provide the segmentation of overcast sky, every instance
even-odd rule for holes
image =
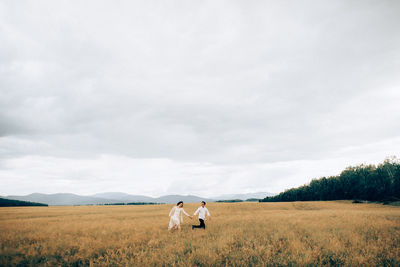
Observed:
[[[88,194],[111,191],[158,196],[166,194],[193,194],[208,197],[225,193],[276,192],[307,183],[313,178],[336,175],[347,166],[362,163],[380,163],[388,156],[400,156],[400,1],[317,1],[52,1],[0,1],[0,195],[67,192]]]

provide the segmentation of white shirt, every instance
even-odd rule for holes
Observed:
[[[202,206],[198,208],[194,214],[195,215],[197,215],[198,212],[199,214],[198,218],[200,219],[203,219],[204,220],[206,216],[206,212],[208,216],[211,216],[207,208],[205,207],[203,208]]]

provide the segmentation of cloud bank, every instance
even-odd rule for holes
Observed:
[[[80,3],[45,1],[37,2],[19,1],[0,4],[0,195],[10,194],[70,192],[86,194],[108,191],[118,191],[156,196],[169,193],[211,195],[263,191],[276,192],[305,183],[316,177],[334,175],[350,164],[381,162],[385,157],[400,154],[400,66],[399,3],[392,1],[337,1],[329,3],[314,1],[291,2],[255,1],[250,3],[237,1],[172,1],[120,2],[92,1]]]

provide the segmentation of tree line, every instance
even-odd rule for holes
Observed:
[[[14,200],[2,198],[0,198],[0,207],[4,207],[21,206],[48,206],[47,204],[32,202],[26,201]]]
[[[260,202],[274,202],[297,201],[337,200],[350,200],[391,201],[400,200],[400,161],[395,157],[388,158],[382,163],[376,166],[372,164],[363,164],[356,166],[348,167],[337,176],[325,177],[314,179],[308,184],[295,188],[289,189],[275,196],[263,198]]]

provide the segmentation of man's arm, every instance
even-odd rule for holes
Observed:
[[[199,213],[200,209],[199,207],[195,212],[194,215],[197,215]]]

